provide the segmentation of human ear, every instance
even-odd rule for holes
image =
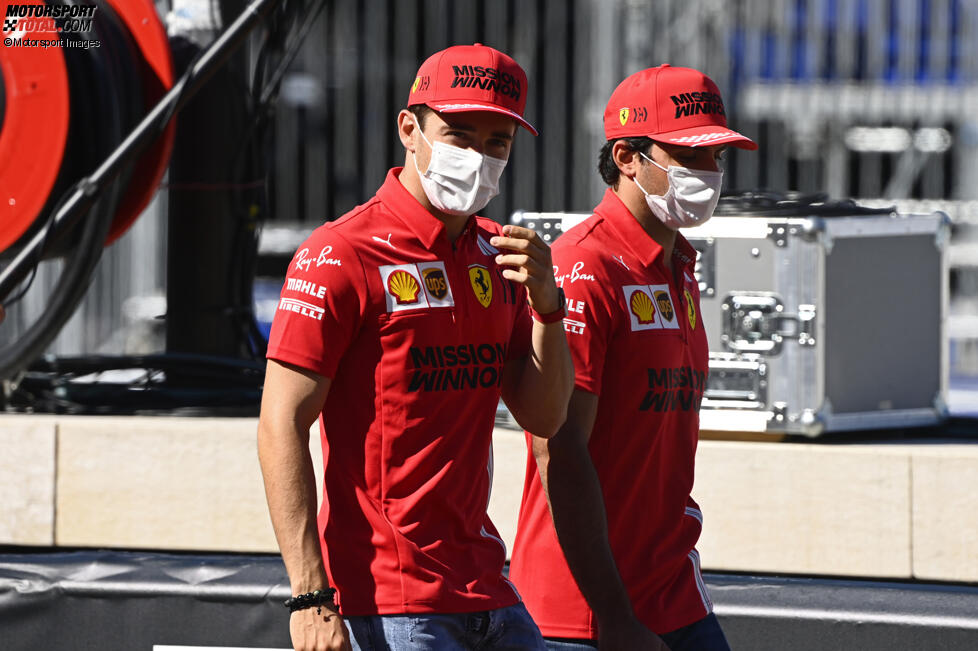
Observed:
[[[639,153],[630,148],[625,142],[620,140],[614,143],[612,151],[612,158],[619,170],[621,174],[629,178],[634,178],[637,174],[642,161]]]
[[[410,111],[403,109],[398,113],[396,121],[398,134],[401,142],[405,149],[413,154],[416,148],[415,141],[415,132],[417,128],[416,118]]]

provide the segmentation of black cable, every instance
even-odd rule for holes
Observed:
[[[28,368],[8,403],[8,410],[30,410],[72,414],[151,413],[193,410],[195,414],[230,410],[235,415],[255,415],[260,401],[260,385],[264,375],[264,364],[231,358],[179,353],[149,355],[54,357],[38,359]],[[139,377],[129,381],[107,381],[98,377],[91,379],[87,376],[113,371],[138,369],[141,373]],[[176,372],[185,380],[189,377],[194,384],[175,386],[166,382],[166,373]]]
[[[30,272],[28,277],[20,286],[17,291],[9,296],[4,302],[5,309],[9,310],[12,306],[20,301],[25,296],[35,280],[38,269],[42,261],[42,251],[49,250],[49,244],[51,231],[52,217],[66,202],[72,191],[77,190],[76,186],[72,186],[67,191],[63,192],[51,211],[47,219],[38,221],[43,223],[42,227],[44,231],[43,235],[42,246],[32,260]]]
[[[125,64],[126,47],[122,33],[112,14],[100,7],[94,22],[97,36],[103,47],[69,52],[66,61],[73,73],[69,78],[73,103],[71,131],[74,145],[94,162],[108,154],[122,139],[123,135],[136,118],[131,111],[133,105],[129,99],[118,94],[129,91],[137,74],[134,64]],[[128,175],[124,173],[116,177],[97,197],[88,195],[89,189],[73,184],[56,205],[62,205],[79,192],[87,195],[87,206],[71,229],[76,245],[67,256],[64,268],[42,314],[20,339],[0,348],[0,378],[12,378],[32,360],[39,356],[68,320],[85,293],[100,259],[102,247],[112,224]],[[45,241],[51,238],[50,226],[46,226],[41,239]]]
[[[88,208],[96,191],[110,179],[115,178],[133,159],[149,147],[165,126],[165,120],[181,108],[200,88],[214,71],[221,66],[240,44],[255,25],[259,23],[274,4],[274,0],[253,0],[226,30],[219,35],[198,60],[178,81],[139,124],[83,184],[85,191],[72,193],[62,210],[54,216],[54,227],[60,232],[76,223],[79,214]],[[8,295],[28,272],[25,260],[29,260],[40,243],[40,238],[35,237],[28,242],[9,265],[0,272],[0,300]]]
[[[264,364],[253,361],[234,358],[182,353],[161,353],[144,355],[117,355],[109,356],[95,355],[41,358],[37,360],[28,367],[27,371],[34,373],[45,373],[68,378],[113,370],[137,369],[166,372],[179,370],[181,374],[196,375],[201,378],[214,379],[233,384],[252,385],[255,378],[264,376]]]
[[[264,42],[259,52],[252,84],[253,93],[252,118],[245,130],[233,162],[234,179],[251,178],[261,173],[267,185],[274,182],[265,165],[261,152],[268,126],[274,114],[272,108],[276,101],[284,73],[294,60],[325,5],[325,0],[320,0],[312,10],[302,2],[284,3],[280,11],[272,15]],[[236,235],[239,245],[233,250],[240,256],[238,285],[230,290],[237,308],[239,333],[253,358],[264,358],[266,342],[258,327],[252,308],[253,300],[254,276],[257,266],[257,255],[259,228],[264,216],[268,214],[267,193],[259,192],[254,202],[247,206],[240,205],[241,192],[232,197],[235,213],[242,215]],[[259,219],[253,219],[249,213],[252,205],[259,210]],[[266,84],[266,68],[276,63],[276,66]],[[301,25],[289,43],[288,35],[301,20]],[[240,171],[243,166],[248,175]]]
[[[167,408],[163,405],[184,408],[200,404],[241,405],[256,406],[264,371],[263,349],[260,362],[246,362],[251,365],[238,367],[224,359],[208,368],[208,362],[197,356],[169,356],[153,358],[121,358],[111,363],[105,358],[94,359],[95,372],[124,363],[139,362],[149,367],[138,383],[142,394],[138,401],[140,408]],[[312,18],[308,19],[280,57],[275,57],[277,65],[268,82],[263,83],[273,54],[264,48],[286,43],[289,29],[272,31],[264,44],[254,82],[251,109],[252,119],[240,144],[239,155],[246,156],[244,170],[250,178],[253,166],[265,171],[260,158],[264,141],[262,128],[271,114],[270,106],[276,99],[284,72],[294,59],[313,22],[326,3],[320,0]],[[214,53],[218,42],[231,49],[229,33],[261,15],[267,4],[258,0],[248,7],[249,17],[242,16],[206,50],[194,58],[186,73],[153,111],[96,172],[85,180],[107,178],[112,167],[139,150],[138,142],[155,123],[156,133],[162,132],[168,120],[202,84],[211,64],[222,55]],[[133,384],[106,383],[100,388],[72,379],[80,369],[68,360],[55,360],[55,367],[45,366],[46,362],[37,363],[24,374],[17,396],[34,395],[34,403],[60,410],[73,410],[91,414],[92,407],[63,397],[66,390],[76,397],[97,396],[97,401],[117,394],[121,389],[127,395],[139,389]],[[64,274],[77,270],[76,278],[90,278],[124,185],[117,180],[102,189],[103,193],[89,214],[99,216],[86,219],[79,246],[73,249]],[[192,376],[217,386],[185,390],[169,386],[159,389],[152,388],[165,373],[163,366],[177,370],[182,377]],[[253,269],[257,260],[257,233],[248,214],[244,217],[239,233],[254,245],[242,247],[243,255],[242,265]],[[278,6],[277,25],[299,22],[306,9],[303,2],[286,2]],[[10,377],[13,366],[21,368],[41,351],[35,343],[26,347],[17,364],[10,364],[0,350],[0,377]],[[249,305],[245,337],[254,356],[265,343]],[[56,216],[68,201],[77,206],[79,195],[91,196],[100,188],[87,184],[64,193],[51,213]],[[236,305],[240,308],[246,298],[252,302],[253,280],[245,273]],[[63,291],[59,301],[70,296],[76,305],[88,284],[80,282],[81,291]],[[87,251],[93,242],[100,243],[96,255],[77,255],[81,251]],[[0,272],[0,285],[9,278]],[[39,321],[52,321],[46,312]],[[261,204],[265,197],[260,194],[255,203]],[[48,331],[53,322],[41,324]],[[111,409],[111,405],[103,405],[95,409]],[[70,316],[59,312],[58,318]],[[59,330],[63,319],[53,331]]]
[[[282,61],[269,80],[260,97],[259,106],[266,105],[276,97],[284,74],[296,56],[304,40],[315,23],[319,15],[325,6],[327,0],[318,0],[318,4],[310,17],[304,21],[290,48],[285,54]]]

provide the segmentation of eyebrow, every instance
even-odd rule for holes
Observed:
[[[464,123],[450,123],[446,122],[445,129],[458,130],[469,132],[475,132],[476,128],[470,124]],[[495,131],[490,134],[494,137],[501,138],[507,140],[514,140],[514,134],[500,131]]]

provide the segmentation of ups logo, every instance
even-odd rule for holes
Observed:
[[[436,298],[441,299],[445,298],[448,292],[448,285],[444,274],[440,268],[427,268],[423,272],[425,286],[429,293]]]
[[[674,311],[671,300],[668,293],[660,290],[655,292],[655,298],[659,308],[660,313],[666,321],[672,321],[674,313]]]

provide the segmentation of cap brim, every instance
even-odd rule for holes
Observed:
[[[651,139],[663,143],[689,147],[708,146],[726,144],[736,147],[749,150],[755,150],[759,148],[755,142],[743,135],[727,128],[714,125],[705,125],[664,133],[649,135]]]
[[[510,117],[517,121],[517,123],[529,131],[532,135],[537,136],[538,132],[534,127],[519,115],[513,111],[493,104],[483,103],[473,101],[457,102],[438,102],[433,101],[425,103],[432,109],[441,113],[454,113],[472,111],[487,111],[502,114]]]

